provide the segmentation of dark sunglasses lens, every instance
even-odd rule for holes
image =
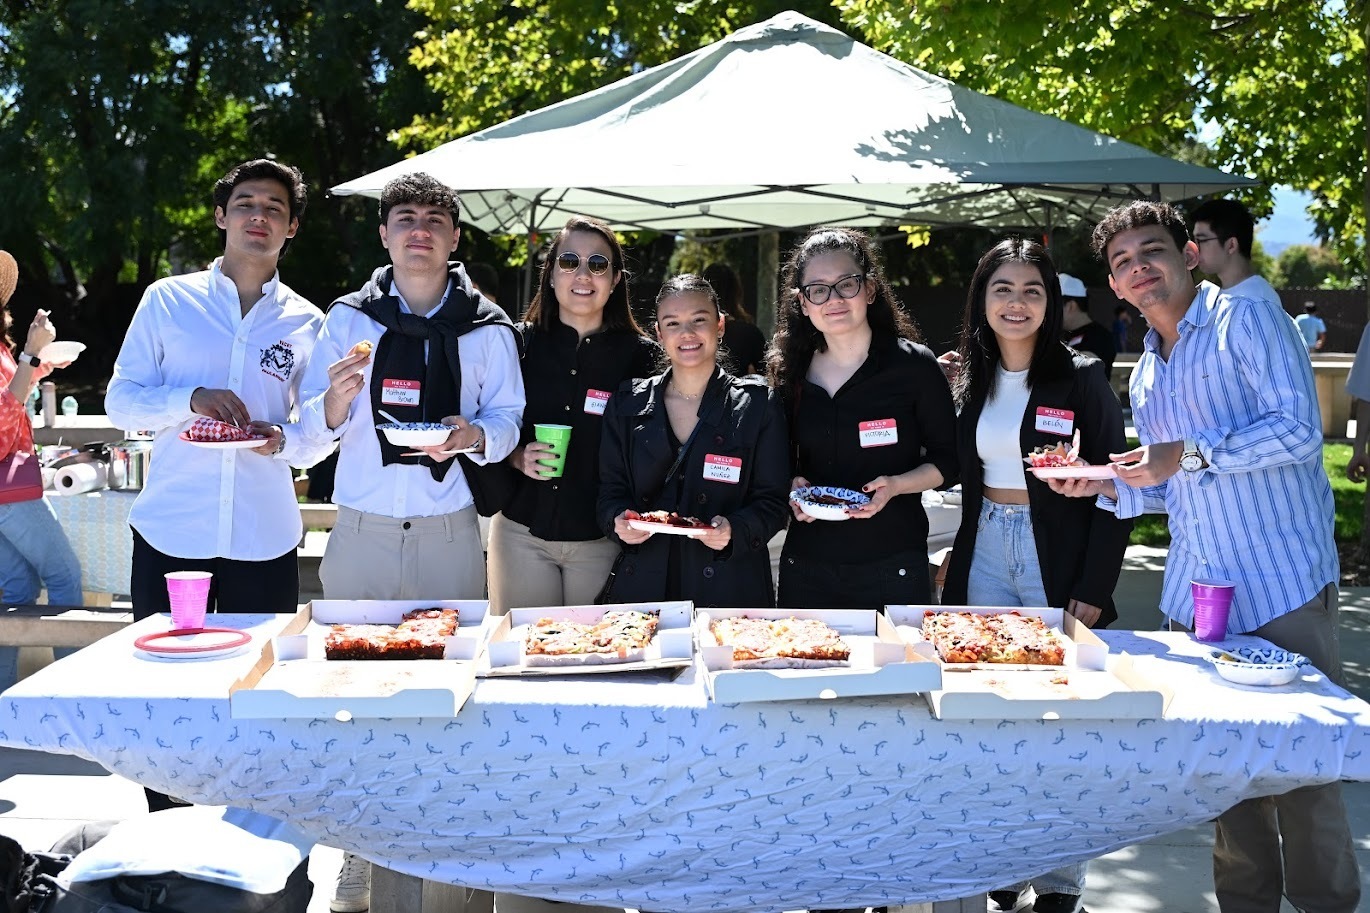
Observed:
[[[557,259],[557,266],[562,270],[566,272],[574,272],[579,268],[580,262],[579,256],[573,252],[566,252],[560,254]]]
[[[587,267],[590,273],[594,275],[602,275],[607,271],[610,265],[609,259],[600,254],[590,255],[587,261]]]

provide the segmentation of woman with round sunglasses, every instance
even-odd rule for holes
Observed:
[[[491,610],[503,614],[508,608],[592,604],[619,549],[599,528],[595,511],[599,488],[599,457],[604,411],[611,394],[627,380],[652,374],[658,349],[642,332],[631,314],[622,247],[610,227],[596,218],[572,217],[553,241],[541,271],[539,287],[520,327],[525,342],[522,369],[526,399],[521,444],[507,460],[516,471],[516,490],[508,506],[491,520],[489,550]],[[572,428],[560,477],[547,465],[551,445],[535,440],[536,424],[566,425]]]
[[[955,438],[955,416],[947,381],[916,327],[894,297],[867,234],[848,228],[821,228],[810,232],[791,253],[781,273],[782,302],[769,361],[770,380],[783,399],[789,419],[795,490],[812,485],[838,487],[864,493],[870,501],[845,511],[850,522],[817,521],[791,502],[793,517],[782,553],[779,580],[779,605],[798,608],[877,608],[887,604],[925,604],[931,601],[927,551],[928,522],[919,493],[952,484],[958,468]]]
[[[614,603],[691,600],[699,607],[766,607],[775,604],[768,543],[785,525],[788,486],[787,433],[780,403],[760,377],[733,378],[718,366],[717,357],[724,324],[713,288],[698,276],[687,274],[668,280],[657,297],[655,327],[670,366],[666,371],[616,392],[606,412],[598,512],[602,528],[623,546],[604,591],[603,601]],[[703,527],[687,536],[641,529],[633,522],[656,510],[702,521]]]
[[[1108,464],[1108,455],[1125,449],[1123,414],[1098,358],[1075,352],[1060,341],[1064,309],[1057,274],[1048,252],[1039,243],[1015,238],[1002,241],[982,257],[971,279],[959,349],[961,367],[954,391],[960,410],[958,430],[965,511],[952,551],[941,602],[945,605],[1062,607],[1088,626],[1105,626],[1117,617],[1112,598],[1132,525],[1088,501],[1054,494],[1046,483],[1026,472],[1023,456],[1041,445],[1070,444],[1078,430],[1081,456],[1088,463]],[[1072,913],[1079,907],[1087,865],[1081,862],[990,893],[990,910],[1022,910],[1029,883],[1036,891],[1036,913]]]

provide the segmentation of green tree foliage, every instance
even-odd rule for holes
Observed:
[[[1034,4],[948,2],[944,0],[837,0],[844,21],[879,49],[966,86],[1166,154],[1176,154],[1199,138],[1212,149],[1207,164],[1312,191],[1315,201],[1312,211],[1320,233],[1347,255],[1363,244],[1365,227],[1366,95],[1365,0],[1226,0],[1197,4],[1182,0],[1041,0]],[[1269,210],[1269,196],[1260,193],[1249,200],[1259,215]]]
[[[1317,288],[1322,287],[1339,288],[1348,287],[1349,271],[1343,261],[1333,251],[1321,246],[1305,245],[1291,245],[1283,250],[1276,259],[1275,273],[1279,281],[1278,288]]]
[[[0,244],[18,257],[26,292],[57,312],[61,326],[80,325],[94,350],[80,365],[88,371],[110,363],[141,287],[176,266],[197,267],[221,249],[210,211],[211,184],[235,162],[268,154],[301,167],[311,184],[313,205],[283,270],[288,282],[307,290],[346,288],[379,252],[373,218],[322,202],[323,187],[394,161],[386,130],[432,105],[427,88],[405,61],[419,19],[412,11],[367,0],[281,0],[248,5],[173,2],[169,0],[55,0],[43,3],[11,1],[0,4],[0,152],[12,166],[0,173]]]

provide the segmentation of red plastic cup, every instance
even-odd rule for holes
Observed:
[[[182,630],[203,628],[205,622],[208,596],[212,574],[205,571],[178,571],[165,573],[171,609],[172,625],[173,630]]]
[[[1194,632],[1197,640],[1208,642],[1223,641],[1227,635],[1228,620],[1236,582],[1227,580],[1211,579],[1196,579],[1191,581],[1191,587],[1194,606]]]

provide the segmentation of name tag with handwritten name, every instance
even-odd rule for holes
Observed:
[[[1074,412],[1069,410],[1063,410],[1046,407],[1038,407],[1036,411],[1035,431],[1049,433],[1067,437],[1072,436],[1074,429]]]
[[[711,481],[716,481],[731,484],[739,484],[741,479],[742,463],[741,458],[711,454],[707,454],[704,459],[703,470],[703,479]]]
[[[420,404],[421,382],[416,380],[384,379],[382,383],[381,401],[383,405],[417,406]]]
[[[606,407],[611,395],[609,391],[603,391],[592,389],[588,389],[583,408],[585,413],[589,414],[602,416],[605,412]]]
[[[895,419],[885,419],[862,422],[858,425],[860,447],[864,449],[892,445],[898,443],[898,434],[897,423]]]

